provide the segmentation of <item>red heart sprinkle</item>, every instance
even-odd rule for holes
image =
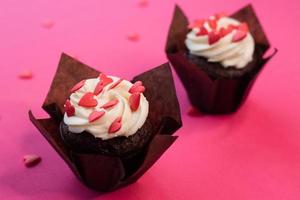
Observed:
[[[102,108],[106,109],[116,105],[119,101],[117,100],[119,99],[115,99],[113,100],[112,100],[108,102],[101,106],[101,108]]]
[[[50,29],[54,26],[54,22],[52,20],[48,19],[46,20],[44,20],[41,24],[42,27],[46,29]]]
[[[143,93],[145,91],[145,87],[143,86],[135,86],[137,87],[133,86],[132,86],[129,91],[129,93]]]
[[[96,99],[92,98],[94,97],[94,93],[90,92],[89,92],[85,94],[84,93],[84,97],[83,95],[78,104],[78,105],[84,107],[93,107],[97,106],[98,103]]]
[[[198,31],[197,36],[201,36],[209,34],[208,33],[207,29],[205,27],[201,27],[203,28],[200,28],[199,33]]]
[[[95,121],[101,118],[105,113],[104,111],[94,111],[89,115],[88,119],[90,123]]]
[[[221,19],[220,18],[228,16],[228,14],[224,12],[220,12],[222,13],[218,13],[214,15],[217,20]]]
[[[138,2],[138,6],[141,7],[147,7],[148,5],[148,0],[141,0]]]
[[[142,81],[136,81],[133,85],[137,86],[141,86],[142,85]]]
[[[101,73],[99,76],[99,78],[102,82],[103,86],[109,85],[108,84],[113,82],[113,80],[105,75],[106,74]]]
[[[36,165],[41,161],[41,157],[37,156],[39,155],[30,154],[28,155],[23,156],[23,161],[26,167],[32,167]]]
[[[140,93],[134,93],[129,97],[129,101],[130,107],[132,111],[136,111],[138,109],[140,102]]]
[[[188,25],[188,29],[192,29],[196,27],[200,28],[201,27],[204,25],[205,21],[206,20],[201,19],[200,20],[196,20],[192,23]]]
[[[112,89],[119,85],[123,80],[121,77],[120,79],[113,84],[111,85],[109,89]]]
[[[232,26],[227,26],[229,27],[225,28],[222,27],[219,32],[220,33],[220,37],[223,37],[232,32],[234,29]]]
[[[209,45],[211,45],[217,42],[221,38],[219,33],[214,31],[211,32],[210,31],[208,35]]]
[[[208,23],[211,28],[211,29],[215,30],[217,27],[217,20],[213,19],[208,19]]]
[[[245,23],[238,24],[240,25],[236,28],[239,30],[247,33],[248,31],[249,33],[249,28],[247,24],[248,23],[243,22]]]
[[[141,93],[145,91],[145,87],[143,85],[142,87],[142,82],[140,81],[136,81],[138,82],[135,82],[129,90],[129,93]]]
[[[70,91],[72,93],[76,92],[78,90],[84,86],[85,82],[85,80],[83,80],[81,81],[74,86],[73,87]]]
[[[190,116],[200,116],[201,114],[198,110],[198,109],[192,106],[188,109],[187,114]]]
[[[119,131],[122,125],[121,122],[122,118],[120,117],[119,117],[115,119],[112,123],[109,128],[108,133],[114,133],[118,131],[118,129]]]
[[[31,79],[33,76],[32,72],[29,70],[24,70],[26,71],[21,71],[23,72],[19,73],[19,78],[22,79]]]
[[[104,87],[103,85],[103,81],[99,81],[94,90],[94,94],[97,95],[99,95],[102,91]]]
[[[247,32],[241,31],[242,30],[237,30],[235,34],[233,35],[232,42],[238,42],[242,40],[247,36]]]
[[[137,41],[141,38],[140,37],[138,33],[133,32],[128,34],[127,35],[127,39],[130,41],[136,42]]]
[[[65,105],[65,111],[68,117],[74,116],[75,112],[75,107],[71,104],[70,100],[66,100]]]

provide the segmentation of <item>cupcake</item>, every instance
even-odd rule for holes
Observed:
[[[199,19],[189,23],[186,17],[180,8],[176,6],[167,41],[166,47],[166,51],[168,58],[172,64],[184,85],[187,91],[190,100],[193,106],[203,112],[215,114],[230,113],[236,111],[242,104],[246,98],[256,78],[263,67],[266,63],[276,52],[265,58],[264,55],[270,46],[268,41],[254,12],[252,6],[248,5],[232,15],[221,14],[217,14],[204,19]]]
[[[101,73],[81,63],[63,53],[60,63],[43,107],[51,117],[47,119],[36,119],[30,111],[29,116],[33,123],[66,162],[74,173],[83,183],[92,188],[101,191],[110,191],[134,182],[145,173],[178,137],[172,135],[181,125],[180,111],[170,68],[167,63],[137,76],[131,81]]]

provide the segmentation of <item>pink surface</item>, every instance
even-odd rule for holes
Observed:
[[[65,52],[104,72],[128,78],[165,62],[164,45],[175,2],[171,0],[157,1],[150,1],[147,7],[140,8],[137,4],[138,0],[91,0],[87,1],[77,0],[31,0],[25,1],[12,0],[0,2],[0,83],[1,87],[0,122],[1,129],[0,144],[0,199],[152,199],[159,199],[243,200],[254,199],[287,200],[300,199],[300,119],[299,56],[300,30],[299,25],[300,5],[297,0],[283,1],[253,0],[253,4],[272,44],[278,48],[279,52],[267,66],[256,83],[246,104],[236,114],[216,117],[204,115],[197,117],[191,117],[186,114],[189,103],[180,81],[175,77],[178,97],[180,101],[184,126],[177,133],[180,137],[155,165],[135,184],[108,194],[100,194],[87,188],[77,180],[62,160],[29,121],[27,113],[30,108],[39,117],[47,116],[40,107],[46,94],[57,65],[61,52]],[[225,4],[225,0],[177,0],[190,18],[204,17],[219,11],[235,11],[249,1],[233,0]],[[30,169],[25,168],[21,161],[23,154],[33,153],[41,155],[44,160],[37,166]],[[18,80],[18,73],[31,68],[35,77],[31,80]],[[140,33],[140,40],[135,42],[129,41],[125,38],[132,32]],[[49,20],[54,22],[53,28],[47,29],[40,26],[43,22],[49,25]]]

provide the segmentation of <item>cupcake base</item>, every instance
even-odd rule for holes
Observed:
[[[60,131],[62,139],[71,150],[78,153],[99,153],[103,155],[112,156],[118,156],[122,158],[130,157],[134,155],[142,149],[149,141],[152,138],[153,132],[151,123],[147,119],[143,126],[134,134],[128,137],[116,137],[111,139],[105,140],[100,139],[102,138],[96,138],[91,134],[87,132],[78,133],[74,133],[70,132],[67,125],[62,121],[60,124]]]
[[[228,68],[223,67],[220,63],[208,62],[206,58],[201,57],[194,55],[190,54],[187,50],[185,54],[188,60],[196,65],[200,68],[210,76],[215,79],[221,78],[225,78],[229,79],[243,77],[241,76],[245,76],[248,74],[255,73],[257,69],[258,65],[259,58],[263,57],[262,56],[262,53],[260,49],[261,48],[256,48],[254,53],[253,56],[253,60],[244,67],[245,68],[238,69],[234,67],[226,67]]]

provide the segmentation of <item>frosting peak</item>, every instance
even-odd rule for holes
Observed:
[[[70,131],[74,133],[79,133],[86,131],[98,138],[105,140],[119,136],[125,136],[127,137],[136,133],[138,129],[142,127],[148,115],[148,111],[149,107],[148,102],[143,94],[145,88],[140,80],[133,84],[129,81],[112,76],[107,76],[101,73],[98,78],[83,80],[78,83],[70,90],[72,94],[65,104],[65,108],[66,112],[64,116],[64,123],[68,125]]]
[[[223,16],[218,15],[209,17],[207,20],[197,20],[193,23],[188,26],[191,30],[186,37],[185,43],[191,54],[204,57],[208,59],[208,62],[218,62],[225,68],[230,67],[241,68],[245,67],[248,63],[252,61],[255,46],[253,38],[249,31],[247,23],[241,23],[235,19]]]

